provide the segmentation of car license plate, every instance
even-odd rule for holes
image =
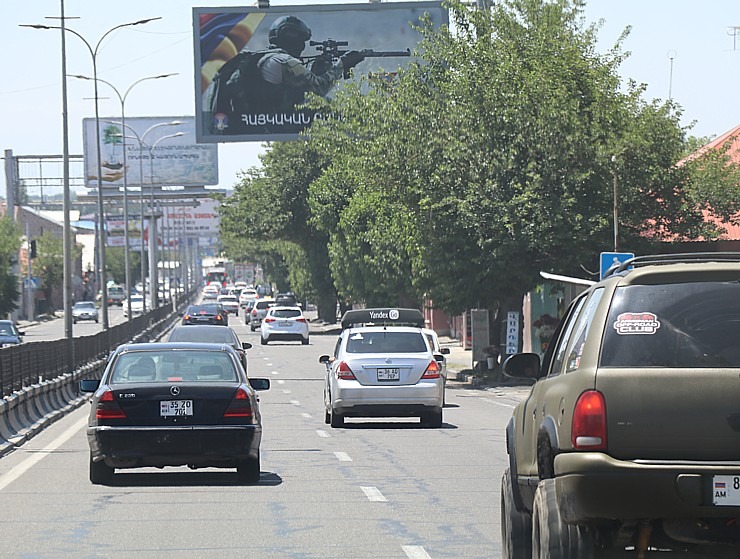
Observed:
[[[181,416],[193,416],[193,407],[192,400],[174,400],[170,401],[160,401],[160,412],[162,417]]]
[[[393,381],[400,380],[400,368],[378,368],[377,371],[377,381]]]
[[[291,325],[291,321],[282,321],[278,324],[282,327],[290,327]]]
[[[712,490],[713,498],[713,504],[720,506],[736,506],[740,505],[740,476],[723,475],[713,476],[713,486]]]

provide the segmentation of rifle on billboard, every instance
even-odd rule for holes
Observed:
[[[341,48],[350,46],[348,41],[337,41],[332,39],[328,39],[324,41],[309,41],[309,46],[315,47],[319,54],[311,56],[302,57],[303,63],[310,63],[314,72],[319,74],[327,68],[335,61],[350,50]],[[380,51],[372,49],[364,49],[356,51],[365,58],[406,57],[412,56],[410,49],[395,51]],[[344,78],[348,77],[348,72],[346,72]]]

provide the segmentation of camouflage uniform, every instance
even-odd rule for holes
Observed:
[[[272,112],[292,112],[294,105],[303,103],[306,92],[311,92],[324,97],[338,80],[342,78],[344,70],[341,60],[334,61],[324,72],[317,74],[302,64],[299,60],[280,48],[272,48],[267,50],[257,63],[262,79],[255,83],[256,88],[263,90],[255,93],[253,97],[257,103],[261,100],[265,108],[270,108]]]

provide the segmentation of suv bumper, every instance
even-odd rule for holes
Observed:
[[[565,521],[572,523],[598,519],[693,518],[727,517],[740,515],[740,506],[718,506],[713,504],[713,475],[740,475],[740,462],[706,463],[669,461],[655,462],[622,461],[601,453],[578,452],[558,455],[554,462],[558,502]]]

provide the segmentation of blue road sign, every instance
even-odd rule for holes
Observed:
[[[603,279],[607,271],[616,264],[619,264],[635,257],[634,253],[608,252],[602,252],[600,255],[600,279]]]

